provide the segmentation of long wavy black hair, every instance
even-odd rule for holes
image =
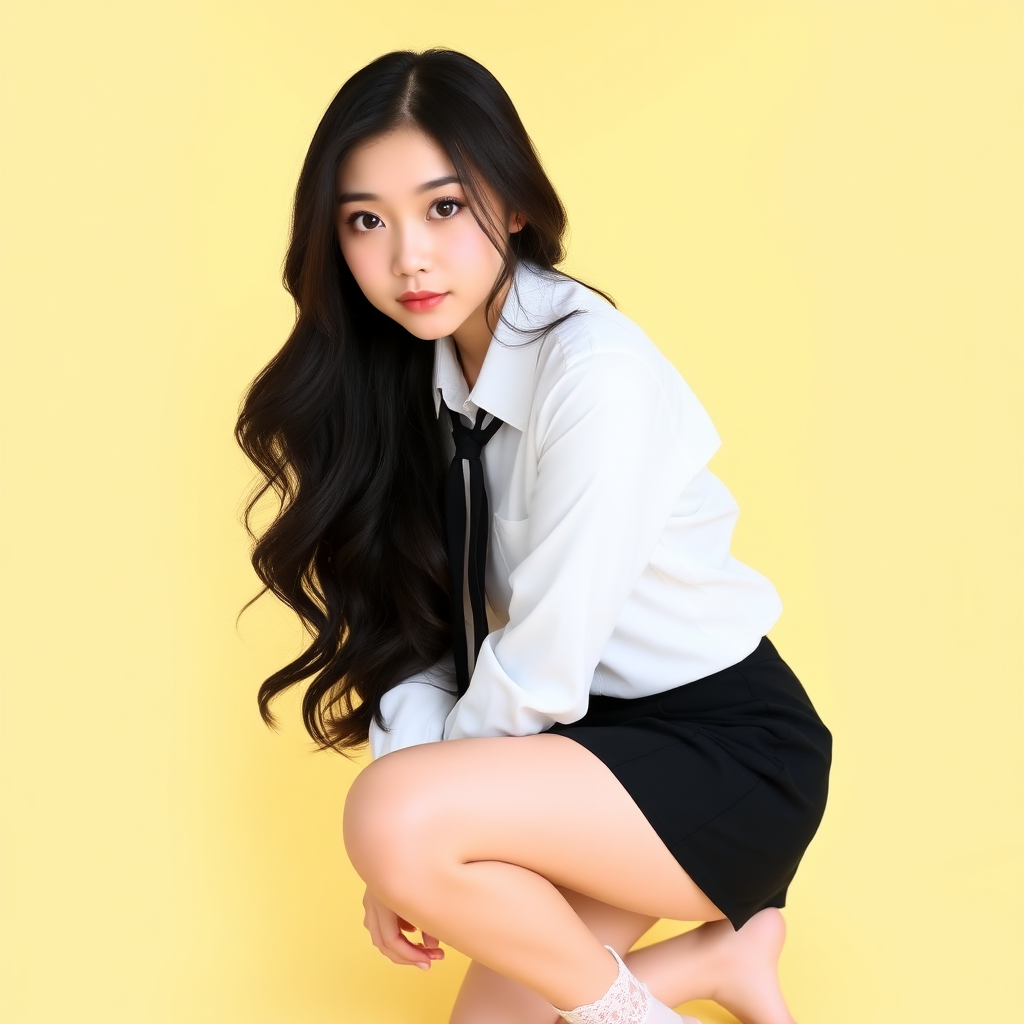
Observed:
[[[504,260],[488,301],[488,323],[496,298],[522,258],[549,270],[564,259],[565,211],[505,90],[481,64],[453,50],[388,52],[353,75],[335,97],[317,127],[299,177],[283,282],[297,305],[296,324],[282,349],[258,375],[244,397],[235,431],[236,440],[264,478],[247,504],[245,521],[255,542],[251,560],[264,588],[297,612],[312,640],[308,648],[261,684],[257,698],[263,720],[272,725],[271,699],[293,684],[310,678],[301,706],[305,727],[319,746],[344,751],[366,742],[371,719],[381,725],[380,697],[405,678],[437,662],[450,646],[450,576],[443,536],[441,494],[445,470],[445,441],[432,399],[433,348],[369,304],[346,265],[336,236],[337,176],[342,161],[355,146],[403,127],[417,127],[443,147],[467,191],[470,209]],[[481,180],[491,187],[505,211],[518,210],[526,224],[510,237],[495,219],[481,191]],[[280,503],[275,518],[258,538],[251,527],[255,507],[271,491]]]

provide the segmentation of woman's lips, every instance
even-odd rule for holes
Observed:
[[[419,312],[431,310],[438,306],[442,300],[446,297],[447,293],[435,293],[424,291],[420,292],[408,292],[399,297],[399,300],[408,311]]]

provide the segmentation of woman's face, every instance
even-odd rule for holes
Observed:
[[[434,140],[417,129],[405,128],[358,145],[345,159],[338,172],[337,234],[344,259],[369,303],[424,340],[453,335],[460,345],[486,346],[492,333],[484,320],[484,303],[502,267],[502,257],[483,231],[467,205],[468,196],[445,152]],[[498,223],[504,221],[509,231],[521,227],[519,216],[501,217],[499,202],[486,184],[482,189]],[[496,308],[500,312],[502,295]]]

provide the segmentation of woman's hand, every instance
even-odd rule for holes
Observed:
[[[395,963],[402,965],[414,965],[429,971],[430,962],[444,958],[444,951],[440,949],[438,939],[422,932],[423,943],[413,943],[403,935],[403,931],[417,931],[416,927],[400,917],[386,906],[367,888],[363,897],[364,915],[364,925],[370,933],[373,945],[383,954]]]

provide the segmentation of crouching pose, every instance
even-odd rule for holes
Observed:
[[[266,587],[300,614],[313,639],[307,651],[262,684],[260,711],[284,688],[306,679],[304,722],[318,743],[343,751],[369,742],[373,758],[350,789],[343,818],[347,852],[366,885],[364,921],[374,944],[395,963],[428,969],[446,943],[472,958],[450,1024],[679,1023],[671,1007],[693,998],[715,999],[747,1024],[792,1024],[777,978],[786,891],[825,808],[831,740],[800,683],[766,636],[781,611],[773,585],[729,554],[737,505],[707,465],[720,441],[702,406],[658,348],[600,292],[560,271],[565,212],[505,91],[483,66],[454,51],[382,55],[345,82],[317,129],[300,175],[284,279],[298,307],[294,331],[244,398],[238,440],[282,502],[278,516],[257,540],[252,560]],[[641,260],[657,224],[625,182],[609,184],[608,216],[630,218]],[[659,917],[705,923],[687,933],[632,953],[631,946]]]

